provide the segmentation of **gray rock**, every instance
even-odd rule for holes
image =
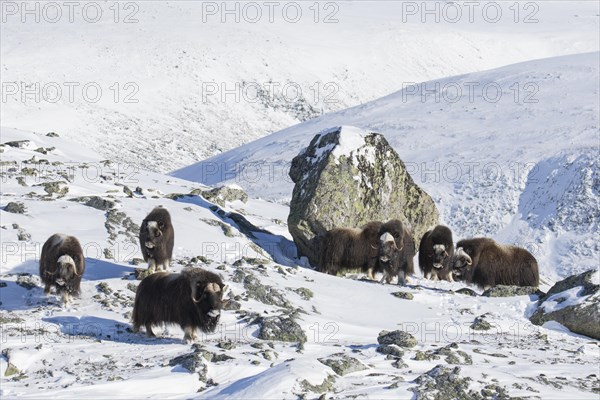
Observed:
[[[344,354],[336,354],[326,358],[319,358],[318,361],[325,365],[329,366],[337,375],[343,376],[354,372],[366,370],[367,368],[364,364],[357,359]]]
[[[575,333],[581,334],[596,339],[600,339],[600,286],[598,282],[598,272],[594,269],[581,274],[575,275],[556,283],[545,296],[539,299],[537,309],[530,318],[531,322],[537,325],[541,325],[548,321],[556,321]],[[561,307],[560,303],[574,296],[580,299],[577,304]]]
[[[462,288],[455,291],[453,292],[456,293],[471,296],[478,296],[477,292],[474,291],[474,290],[467,288]]]
[[[69,191],[69,187],[66,181],[56,181],[52,182],[46,182],[39,184],[33,186],[42,186],[48,195],[53,196],[55,193],[57,197],[64,197]]]
[[[106,211],[114,208],[116,203],[114,201],[110,200],[97,196],[83,196],[85,197],[80,197],[69,199],[72,201],[82,203],[85,205],[99,210]]]
[[[31,142],[28,140],[21,140],[19,141],[15,141],[5,142],[4,145],[7,146],[15,148],[24,148],[28,146]]]
[[[476,330],[488,330],[492,328],[492,326],[486,319],[486,315],[488,314],[483,314],[483,315],[476,317],[474,321],[470,326],[471,329]]]
[[[237,200],[239,200],[246,203],[248,199],[248,195],[245,191],[238,187],[225,186],[221,186],[216,188],[208,190],[201,191],[198,193],[198,191],[193,191],[192,194],[201,194],[205,199],[221,206],[225,206],[225,202],[231,202]]]
[[[58,137],[60,136],[56,133],[54,132],[50,132],[45,135],[48,137]]]
[[[276,317],[269,317],[261,318],[261,326],[259,331],[258,338],[264,340],[269,340],[289,342],[294,342],[305,343],[308,339],[298,323],[294,321],[291,317],[278,316]]]
[[[38,286],[38,278],[31,275],[32,274],[26,273],[22,273],[17,277],[16,284],[28,290],[30,290]]]
[[[169,361],[169,365],[172,366],[180,365],[183,368],[187,370],[191,373],[198,373],[199,379],[202,382],[207,382],[207,366],[203,359],[202,360],[203,354],[197,350],[192,353],[185,354],[174,358]]]
[[[492,297],[507,297],[527,295],[538,295],[542,294],[538,288],[534,287],[526,286],[522,287],[518,286],[512,286],[498,285],[484,291],[481,296]]]
[[[395,292],[391,293],[395,297],[407,300],[413,300],[414,298],[413,294],[411,293],[400,291],[399,292]]]
[[[438,365],[431,370],[421,375],[414,381],[418,386],[408,389],[415,393],[416,399],[439,400],[479,400],[484,398],[478,393],[469,389],[469,384],[471,379],[467,377],[461,378],[460,375],[461,367],[448,368],[441,365]]]
[[[312,265],[317,265],[319,236],[336,226],[357,227],[374,220],[382,221],[398,218],[410,224],[416,244],[427,229],[437,223],[439,215],[431,197],[415,184],[406,170],[404,163],[382,135],[375,133],[365,133],[363,138],[352,128],[338,128],[318,133],[307,147],[293,159],[289,174],[295,185],[292,196],[288,221],[289,230],[298,248],[298,255],[307,257]],[[357,144],[352,143],[356,138]]]
[[[26,210],[24,203],[20,202],[10,202],[5,206],[4,211],[17,214],[24,214]]]
[[[377,352],[395,357],[403,357],[404,355],[404,351],[398,346],[394,344],[387,344],[385,345],[381,345],[377,347]]]
[[[244,287],[248,296],[249,297],[268,305],[272,305],[289,309],[293,308],[292,304],[288,301],[283,293],[276,289],[268,285],[264,285],[253,275],[249,273],[245,274],[240,268],[234,274],[233,282],[243,282]]]
[[[417,345],[417,341],[415,337],[408,333],[401,330],[388,331],[384,330],[379,333],[377,340],[379,344],[384,345],[395,345],[406,348],[411,348]]]

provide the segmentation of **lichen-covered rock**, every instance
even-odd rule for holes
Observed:
[[[325,365],[329,366],[335,373],[341,376],[347,375],[347,374],[368,369],[365,365],[357,359],[344,354],[335,354],[331,356],[326,358],[319,358],[318,361]]]
[[[522,286],[524,287],[516,286],[498,285],[484,291],[481,296],[492,297],[507,297],[527,295],[531,295],[535,294],[538,295],[542,294],[538,288],[529,286]]]
[[[71,199],[69,200],[82,203],[85,205],[99,210],[106,211],[115,207],[115,202],[112,200],[105,199],[101,197],[97,196],[87,196],[81,197]]]
[[[461,367],[449,368],[439,365],[431,370],[421,375],[413,381],[419,386],[408,389],[415,393],[416,399],[439,400],[479,400],[484,398],[480,394],[470,389],[469,386],[471,379],[467,377],[461,378],[460,375]]]
[[[46,182],[35,185],[36,186],[42,186],[46,192],[50,196],[55,195],[58,197],[64,197],[69,191],[69,187],[66,181],[55,181],[53,182]]]
[[[17,277],[16,284],[28,290],[30,290],[38,286],[39,284],[39,278],[28,273],[22,273]]]
[[[31,141],[29,140],[18,140],[20,141],[15,141],[5,142],[4,145],[7,146],[15,148],[24,148],[28,147],[31,143]]]
[[[264,340],[269,340],[289,342],[294,342],[305,343],[308,339],[299,324],[290,317],[276,316],[278,317],[271,317],[261,318],[261,325],[258,338]]]
[[[416,244],[426,230],[437,223],[439,214],[430,196],[414,183],[398,155],[381,134],[369,133],[353,127],[338,127],[318,133],[303,151],[293,159],[289,174],[295,185],[293,191],[288,220],[289,229],[298,249],[298,255],[307,257],[312,265],[317,265],[319,236],[335,227],[357,227],[374,220],[400,219],[410,225]]]
[[[191,192],[194,194],[201,194],[205,199],[209,201],[217,204],[221,206],[225,206],[225,202],[230,202],[234,201],[239,200],[245,203],[248,199],[248,195],[241,187],[233,185],[227,186],[222,186],[212,189],[199,192]]]
[[[483,314],[483,315],[476,317],[474,321],[470,326],[471,329],[476,330],[488,330],[492,328],[492,326],[486,319],[487,314]]]
[[[4,211],[12,213],[20,214],[24,214],[26,210],[24,203],[20,202],[10,202],[5,206]]]
[[[391,293],[393,296],[399,298],[407,300],[413,300],[414,298],[413,294],[408,292],[398,291],[400,292],[395,292]]]
[[[531,322],[537,325],[541,325],[548,321],[556,321],[575,333],[584,335],[600,340],[600,271],[591,270],[581,274],[575,275],[556,283],[538,302],[538,308],[530,318]]]
[[[407,348],[411,348],[417,345],[417,341],[415,337],[408,333],[401,330],[388,331],[384,330],[379,333],[377,340],[379,344],[384,345],[389,345],[393,344],[402,347]]]
[[[404,355],[404,351],[398,346],[394,344],[388,344],[384,345],[381,345],[377,347],[376,351],[382,354],[383,354],[395,357],[403,357]]]

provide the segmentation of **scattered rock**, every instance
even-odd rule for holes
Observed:
[[[492,328],[492,326],[486,319],[487,314],[483,314],[483,315],[476,317],[474,321],[470,326],[471,329],[476,330],[488,330]]]
[[[16,284],[28,290],[30,290],[38,286],[39,280],[38,282],[38,277],[35,277],[28,273],[22,273],[17,277]]]
[[[398,346],[394,344],[389,344],[385,345],[381,345],[377,347],[377,352],[395,357],[403,357],[404,355],[404,351]]]
[[[415,393],[417,399],[438,400],[479,400],[483,397],[478,393],[469,389],[469,383],[471,379],[467,377],[461,379],[460,375],[461,367],[448,368],[441,365],[438,365],[431,370],[421,375],[414,381],[418,386],[408,389]]]
[[[4,211],[17,214],[24,214],[26,210],[24,203],[20,202],[10,202],[5,206]]]
[[[407,348],[411,348],[417,345],[417,341],[414,336],[401,330],[388,331],[384,330],[379,333],[377,340],[379,344],[384,345],[389,345],[393,344],[402,347]]]
[[[329,366],[337,374],[341,376],[347,375],[347,374],[359,371],[366,370],[367,368],[364,364],[357,359],[343,354],[336,354],[327,358],[319,358],[318,361],[325,365]]]
[[[113,290],[109,287],[108,283],[104,282],[101,282],[95,286],[98,291],[107,295],[109,295],[113,293]]]
[[[268,285],[264,285],[253,275],[249,273],[245,274],[240,268],[234,274],[233,282],[243,282],[244,287],[248,296],[249,297],[268,305],[272,305],[289,309],[293,308],[292,304],[288,301],[282,292]]]
[[[576,333],[600,340],[600,294],[600,287],[598,283],[600,272],[593,270],[571,276],[555,284],[538,302],[538,308],[530,318],[531,322],[537,325],[541,325],[548,321],[556,321]]]
[[[60,136],[56,133],[54,132],[50,132],[45,135],[48,137],[58,137]]]
[[[438,222],[439,214],[431,197],[416,185],[406,170],[404,163],[382,135],[363,131],[352,127],[339,127],[318,133],[303,151],[293,159],[289,174],[295,185],[293,192],[288,220],[289,230],[297,246],[299,256],[307,256],[312,265],[318,265],[318,237],[328,230],[338,226],[358,227],[370,221],[398,218],[411,224],[416,244],[427,229]]]
[[[258,338],[264,340],[269,340],[289,342],[294,342],[305,343],[308,339],[298,323],[294,321],[291,317],[277,316],[275,317],[263,317],[260,322],[261,326],[259,331]]]
[[[146,277],[152,274],[152,272],[147,268],[136,268],[134,273],[137,280],[142,280]]]
[[[300,295],[301,298],[305,300],[310,300],[314,295],[314,293],[309,289],[302,287],[294,289],[293,290],[294,292]]]
[[[70,199],[70,201],[80,202],[89,207],[91,207],[99,210],[106,211],[114,208],[116,203],[114,201],[110,200],[97,196],[84,196],[86,197],[81,197]]]
[[[492,297],[508,297],[526,295],[538,295],[542,294],[537,287],[527,287],[498,285],[484,291],[481,296]]]
[[[231,350],[235,348],[236,346],[236,345],[233,341],[229,340],[222,340],[216,345],[220,348],[227,350]]]
[[[239,200],[246,203],[248,199],[248,195],[242,188],[238,186],[231,185],[229,186],[221,186],[213,189],[201,191],[200,193],[192,191],[192,194],[200,194],[207,200],[223,207],[225,206],[225,202],[230,202],[234,201]]]
[[[198,351],[193,351],[195,352],[182,355],[174,358],[169,361],[169,365],[172,366],[180,365],[183,368],[187,370],[191,373],[198,373],[200,382],[207,382],[207,366],[202,358],[202,354]]]
[[[407,300],[413,300],[414,298],[413,294],[411,293],[400,291],[399,292],[395,292],[391,293],[395,297]]]
[[[477,292],[469,288],[460,288],[462,289],[455,290],[454,293],[463,294],[463,295],[472,296],[478,296]]]
[[[64,197],[69,191],[69,187],[66,181],[55,181],[53,182],[46,182],[34,185],[35,186],[42,186],[46,192],[50,196],[56,194],[57,197]]]
[[[4,145],[7,146],[15,148],[24,148],[28,147],[31,142],[29,141],[31,140],[21,140],[19,141],[15,141],[5,142]]]
[[[237,301],[232,299],[229,299],[225,301],[223,305],[223,310],[228,311],[236,311],[241,309],[241,303]]]

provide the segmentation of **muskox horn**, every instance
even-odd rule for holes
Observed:
[[[457,251],[457,256],[459,257],[463,256],[466,260],[467,265],[472,265],[472,260],[470,256],[466,253],[462,247],[459,247]]]

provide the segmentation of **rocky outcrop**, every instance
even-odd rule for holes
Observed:
[[[353,127],[339,127],[318,133],[303,151],[293,159],[289,174],[295,185],[293,192],[288,220],[289,229],[298,249],[298,255],[307,257],[312,265],[317,265],[319,236],[335,227],[358,227],[373,220],[386,221],[392,219],[400,219],[411,227],[416,245],[427,229],[437,223],[439,215],[431,197],[415,184],[398,155],[381,134],[367,132]]]
[[[196,194],[201,194],[206,200],[224,207],[226,202],[230,202],[234,201],[239,200],[245,203],[248,199],[248,195],[241,187],[234,185],[227,186],[222,186],[209,190],[195,191],[191,193]]]
[[[394,345],[405,348],[411,348],[417,345],[417,341],[415,337],[408,333],[400,330],[390,331],[383,330],[379,334],[377,340],[380,345]]]
[[[596,270],[591,270],[581,274],[575,275],[558,282],[549,290],[547,294],[538,301],[538,308],[530,318],[531,322],[537,325],[541,325],[549,321],[556,321],[575,333],[584,335],[600,340],[600,272]]]

